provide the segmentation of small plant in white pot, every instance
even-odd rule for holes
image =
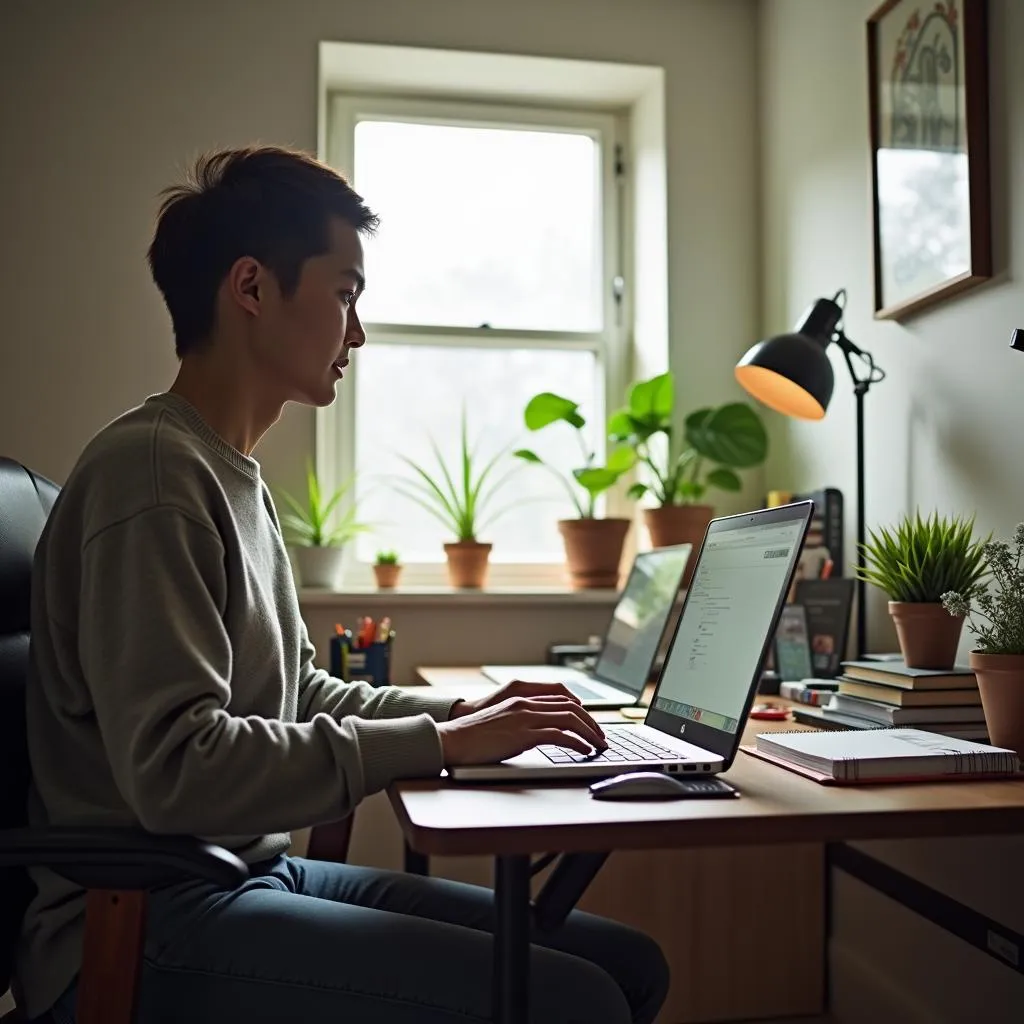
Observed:
[[[953,590],[943,595],[943,605],[951,616],[968,619],[968,628],[976,639],[976,647],[969,653],[969,662],[977,677],[990,741],[997,746],[1013,749],[1024,759],[1024,567],[1024,522],[1015,528],[1013,546],[1003,541],[990,541],[985,546],[985,555],[991,574],[987,587],[967,595]]]
[[[394,589],[397,585],[402,569],[398,553],[392,550],[377,552],[373,566],[373,570],[378,588],[382,590]]]
[[[369,530],[369,526],[358,521],[353,504],[349,498],[353,483],[351,479],[343,482],[333,494],[325,495],[312,465],[307,467],[307,495],[303,502],[284,490],[278,493],[288,510],[281,515],[281,522],[286,540],[293,550],[301,584],[305,587],[335,589],[340,581],[344,544],[359,534]]]
[[[918,512],[912,517],[904,517],[894,529],[883,528],[869,532],[869,541],[864,546],[865,568],[860,574],[862,579],[879,587],[889,596],[889,612],[893,619],[905,663],[910,668],[945,670],[953,668],[964,619],[949,614],[943,606],[943,596],[952,591],[970,600],[986,573],[985,542],[973,539],[974,518],[940,517],[937,512],[924,520]]]

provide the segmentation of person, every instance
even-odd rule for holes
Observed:
[[[364,286],[362,240],[378,220],[341,175],[308,155],[282,148],[255,146],[201,157],[189,182],[166,192],[147,258],[170,315],[180,367],[172,386],[106,425],[87,445],[66,482],[42,533],[33,570],[31,659],[27,703],[32,821],[57,825],[136,826],[153,833],[202,836],[229,848],[250,865],[251,878],[234,890],[195,880],[157,886],[150,895],[138,1019],[144,1024],[169,1021],[358,1021],[362,1024],[463,1024],[491,1019],[492,896],[489,890],[446,881],[288,856],[291,830],[341,818],[397,778],[435,776],[447,765],[496,761],[546,742],[586,752],[605,745],[600,727],[561,686],[513,684],[477,700],[458,701],[340,680],[315,667],[275,509],[252,452],[288,402],[326,406],[365,337],[356,308]],[[560,929],[532,936],[531,1011],[538,1022],[649,1022],[656,1016],[669,984],[665,959],[652,939],[623,926],[575,911]],[[56,873],[34,871],[38,894],[27,912],[19,946],[18,993],[30,1017],[51,1009],[57,1021],[73,1021],[83,924],[84,892]]]

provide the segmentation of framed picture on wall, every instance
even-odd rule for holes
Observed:
[[[876,318],[895,319],[935,303],[988,279],[992,274],[988,136],[988,76],[986,0],[887,0],[867,21]]]

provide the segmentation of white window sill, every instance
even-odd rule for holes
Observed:
[[[300,604],[309,607],[319,607],[343,605],[356,598],[361,605],[382,604],[390,608],[400,605],[532,605],[614,605],[618,597],[618,591],[614,589],[571,590],[565,587],[547,586],[496,586],[481,590],[458,590],[447,587],[407,587],[381,591],[374,587],[350,586],[338,591],[313,588],[300,588],[299,593]]]

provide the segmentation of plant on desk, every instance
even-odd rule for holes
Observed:
[[[968,619],[968,626],[976,639],[976,647],[969,654],[970,666],[976,673],[990,741],[995,745],[1013,749],[1024,759],[1024,567],[1024,523],[1017,525],[1013,538],[1013,547],[1002,541],[990,541],[984,545],[984,554],[991,576],[985,588],[977,587],[971,592],[962,592],[952,589],[942,595],[942,603],[949,614],[961,620]]]
[[[869,539],[863,550],[865,566],[859,577],[883,590],[889,597],[889,611],[893,619],[906,666],[913,668],[947,670],[953,668],[964,619],[963,615],[953,615],[943,607],[943,596],[953,591],[969,603],[987,572],[985,541],[974,540],[974,518],[940,517],[937,512],[925,519],[918,513],[902,518],[895,527],[869,531]]]
[[[572,470],[570,478],[544,461],[531,449],[520,449],[514,453],[520,459],[549,470],[567,490],[577,518],[560,520],[558,526],[564,542],[571,583],[576,589],[614,587],[618,585],[621,557],[630,522],[626,517],[598,517],[598,500],[633,464],[632,454],[626,449],[611,451],[604,466],[597,465],[597,455],[588,445],[584,435],[585,420],[577,403],[554,393],[543,392],[530,399],[524,411],[524,420],[528,431],[537,431],[562,422],[574,430],[582,455],[582,465]]]
[[[415,474],[413,479],[399,481],[398,492],[416,503],[451,531],[456,540],[444,544],[450,582],[453,587],[463,589],[478,589],[485,586],[492,544],[479,541],[479,536],[501,515],[508,511],[508,506],[491,512],[492,499],[512,474],[493,475],[507,452],[502,450],[486,461],[481,460],[469,442],[466,415],[463,409],[461,420],[459,456],[451,467],[446,463],[435,441],[431,438],[430,443],[438,468],[434,471],[404,455],[399,456]]]
[[[359,534],[371,528],[358,520],[351,497],[353,479],[346,480],[330,495],[325,494],[315,471],[310,463],[307,467],[307,491],[305,500],[301,501],[286,491],[277,492],[288,510],[280,516],[285,539],[292,547],[299,573],[301,586],[336,588],[340,580],[344,544]]]
[[[402,566],[397,552],[392,550],[377,551],[373,568],[378,588],[382,590],[394,589],[397,585],[401,572]]]
[[[607,425],[610,439],[626,447],[649,479],[635,484],[629,490],[630,498],[652,497],[657,504],[642,511],[654,548],[689,542],[697,549],[715,509],[704,500],[712,489],[737,493],[743,484],[736,470],[754,467],[765,461],[768,449],[767,434],[761,417],[749,404],[739,402],[699,409],[687,416],[679,432],[674,423],[674,375],[670,371],[632,385],[625,406],[612,414]],[[690,559],[685,582],[689,581],[694,560]]]

